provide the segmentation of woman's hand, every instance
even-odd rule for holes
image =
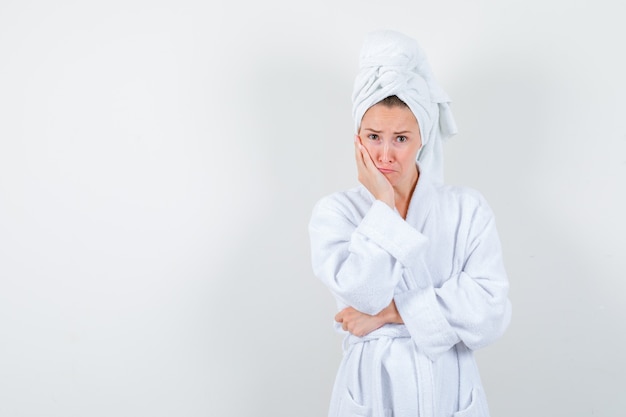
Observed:
[[[366,148],[363,145],[359,136],[355,134],[355,155],[358,174],[358,179],[372,194],[375,198],[384,202],[392,208],[395,208],[395,194],[392,186],[385,176],[379,171]]]
[[[388,323],[393,323],[402,324],[403,322],[399,313],[393,300],[388,306],[376,315],[370,315],[360,312],[352,307],[348,307],[340,311],[335,317],[335,321],[342,324],[343,329],[358,337],[362,337],[366,335]]]

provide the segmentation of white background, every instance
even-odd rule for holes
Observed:
[[[514,320],[504,338],[477,354],[493,417],[560,416],[619,416],[626,407],[625,313],[626,183],[626,81],[624,8],[622,1],[540,0],[510,1],[285,1],[212,2],[202,1],[1,1],[0,6],[0,416],[273,416],[325,416],[333,379],[341,354],[340,337],[333,332],[334,299],[311,273],[307,227],[312,205],[323,195],[355,185],[350,97],[363,35],[372,29],[393,28],[414,36],[425,49],[437,77],[452,98],[460,133],[446,145],[446,181],[480,189],[495,210],[511,284]]]

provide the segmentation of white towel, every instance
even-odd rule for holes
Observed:
[[[415,40],[399,32],[388,30],[379,30],[367,34],[361,50],[359,72],[355,80],[353,95],[353,116],[357,133],[364,113],[372,106],[389,96],[395,95],[407,104],[418,120],[423,146],[417,158],[420,163],[420,169],[427,169],[434,180],[439,183],[443,183],[443,153],[442,142],[457,133],[456,124],[449,106],[450,100],[448,96],[436,81],[424,53]]]

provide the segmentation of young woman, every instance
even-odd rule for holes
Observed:
[[[395,31],[376,31],[368,35],[363,46],[353,98],[353,113],[357,132],[354,141],[359,187],[322,198],[315,206],[309,226],[314,272],[336,297],[340,311],[335,317],[337,330],[346,334],[343,359],[335,381],[329,417],[369,416],[374,417],[489,417],[488,407],[472,351],[492,342],[502,335],[510,320],[511,308],[508,298],[508,285],[493,214],[483,197],[472,189],[442,185],[442,141],[456,132],[446,95],[436,83],[423,54],[413,39]]]

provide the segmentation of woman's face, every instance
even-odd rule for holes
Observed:
[[[408,185],[417,177],[416,158],[418,152],[422,145],[418,122],[409,108],[404,106],[395,106],[391,107],[378,103],[367,110],[362,119],[359,131],[359,137],[369,153],[374,163],[394,187]]]

